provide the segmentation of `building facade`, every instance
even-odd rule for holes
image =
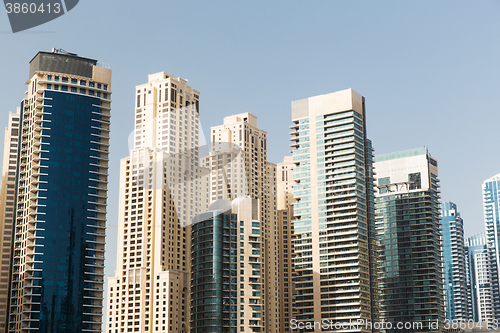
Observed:
[[[2,179],[0,191],[0,233],[2,236],[0,239],[0,247],[2,255],[0,270],[0,333],[8,332],[8,317],[10,301],[10,288],[12,269],[12,262],[13,236],[16,206],[16,183],[18,174],[19,144],[20,108],[18,108],[16,113],[9,113],[9,118],[8,125],[5,129],[4,149]]]
[[[442,234],[439,214],[439,186],[437,161],[429,155],[426,146],[417,149],[375,156],[374,171],[377,176],[376,200],[377,234],[379,245],[379,257],[380,319],[393,325],[387,332],[429,332],[428,321],[443,323],[445,318],[441,240]],[[414,327],[398,330],[397,323],[422,322],[423,328]]]
[[[212,175],[210,189],[210,196],[211,202],[221,199],[233,200],[241,196],[251,196],[267,202],[267,197],[271,195],[268,188],[267,161],[267,132],[257,127],[257,117],[250,113],[244,113],[225,117],[222,125],[211,127],[211,149],[208,156],[204,158],[202,164],[212,170]],[[268,205],[261,208],[264,212]],[[265,211],[266,215],[271,213]]]
[[[232,201],[226,200],[220,200],[213,203],[208,211],[198,216],[193,224],[191,244],[192,248],[192,278],[191,282],[192,322],[191,332],[196,333],[226,332],[230,333],[243,332],[265,332],[263,308],[267,305],[263,296],[265,286],[263,276],[265,268],[261,253],[266,250],[262,246],[261,222],[259,200],[246,197],[240,197]]]
[[[39,52],[30,62],[30,71],[26,96],[22,103],[19,143],[20,157],[18,169],[17,198],[12,275],[9,332],[101,332],[102,317],[107,192],[108,158],[111,92],[111,70],[97,65],[97,61],[72,54],[52,52]]]
[[[476,322],[487,322],[492,323],[494,318],[493,297],[491,287],[491,266],[486,237],[484,233],[475,235],[467,239],[465,243],[466,255],[467,291],[469,320]]]
[[[364,97],[349,89],[329,94],[318,96],[292,102],[291,144],[294,164],[294,197],[295,269],[295,300],[296,318],[292,328],[302,331],[320,332],[322,328],[317,324],[325,320],[335,323],[348,323],[354,321],[375,322],[377,310],[375,269],[374,207],[371,141],[367,140],[365,105]],[[361,325],[350,332],[371,332],[372,327]],[[331,326],[326,327],[327,331],[343,331]]]
[[[107,333],[128,332],[173,332],[186,333],[190,331],[190,232],[192,217],[208,208],[206,173],[199,166],[199,92],[187,86],[187,80],[162,72],[150,75],[147,83],[136,87],[134,129],[131,140],[134,144],[129,156],[120,162],[119,222],[116,274],[108,279]]]
[[[293,185],[294,187],[293,174],[294,164],[292,156],[285,156],[283,162],[276,165],[277,212],[278,244],[279,275],[280,297],[279,301],[280,307],[280,315],[279,313],[281,332],[291,332],[290,323],[294,316],[294,304],[295,290],[293,278],[295,277],[294,261],[295,257],[294,250],[294,244],[293,205],[294,201],[293,194]]]
[[[442,229],[442,243],[444,267],[444,280],[445,294],[446,316],[449,321],[462,320],[468,320],[467,291],[466,260],[466,255],[464,241],[464,231],[463,220],[458,212],[456,204],[450,202],[446,202],[440,205],[440,210]]]
[[[212,145],[208,156],[203,159],[202,165],[211,170],[211,174],[209,195],[212,202],[223,199],[232,201],[241,198],[250,198],[258,200],[260,235],[256,238],[260,244],[260,262],[262,268],[259,272],[259,277],[253,276],[251,281],[259,281],[262,287],[259,293],[260,316],[250,319],[238,312],[238,329],[244,328],[250,332],[280,332],[279,307],[280,288],[279,284],[277,225],[276,202],[276,165],[267,161],[267,133],[257,127],[257,117],[250,113],[244,113],[225,117],[222,125],[212,127],[210,133]],[[249,303],[242,298],[243,302],[240,306],[245,306]],[[197,314],[193,312],[193,318],[197,318]]]
[[[490,260],[491,280],[491,288],[493,307],[494,310],[493,315],[494,319],[500,320],[500,282],[499,278],[500,260],[500,173],[484,181],[482,185],[484,218],[485,224],[486,238]]]

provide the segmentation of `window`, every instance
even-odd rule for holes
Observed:
[[[72,85],[73,84],[77,84],[78,80],[73,78],[71,80]]]
[[[95,87],[95,83],[93,82],[89,82],[89,87]]]
[[[175,91],[172,87],[171,90],[171,100],[172,102],[176,102],[176,89]]]
[[[388,187],[384,185],[386,185],[390,184],[390,177],[379,178],[378,183],[379,189],[381,194],[389,192],[388,191]]]
[[[68,83],[68,77],[62,77],[62,82],[67,83]]]
[[[421,189],[421,176],[420,172],[416,173],[412,173],[408,175],[409,187],[410,190],[419,189]]]
[[[55,76],[54,79],[57,83],[59,80],[59,76]]]
[[[85,86],[86,86],[86,81],[84,80],[80,80],[80,85]]]

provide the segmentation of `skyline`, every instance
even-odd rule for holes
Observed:
[[[366,97],[367,131],[375,150],[375,155],[427,146],[440,164],[441,202],[453,201],[461,208],[466,238],[483,230],[481,182],[499,173],[500,158],[486,142],[496,142],[499,115],[495,99],[500,89],[498,74],[499,37],[500,23],[493,21],[500,10],[500,5],[492,1],[466,6],[462,3],[450,7],[445,3],[393,4],[383,7],[368,3],[361,9],[353,5],[317,3],[313,6],[278,3],[261,11],[262,7],[238,4],[216,7],[217,3],[189,5],[169,2],[168,9],[174,13],[189,13],[187,23],[179,28],[166,24],[165,33],[137,38],[153,29],[162,29],[163,14],[154,6],[148,7],[143,17],[129,16],[131,2],[123,2],[121,8],[113,4],[99,3],[99,11],[95,11],[96,1],[85,2],[63,17],[24,33],[0,35],[1,43],[12,51],[3,54],[1,87],[4,117],[0,117],[0,127],[7,127],[7,111],[15,111],[26,89],[24,81],[28,79],[27,65],[33,54],[59,47],[86,57],[101,59],[110,64],[113,74],[113,86],[108,223],[117,226],[118,210],[119,159],[129,155],[126,139],[133,127],[134,86],[143,82],[146,75],[162,71],[185,78],[201,92],[201,121],[204,132],[227,116],[250,111],[259,118],[260,127],[269,133],[269,161],[279,164],[289,154],[288,128],[291,124],[291,101],[351,88]],[[117,229],[110,226],[107,248],[106,276],[114,271]],[[115,17],[136,19],[136,24],[119,26],[117,19],[104,21],[113,10],[118,10]],[[78,24],[66,29],[76,19],[94,16],[87,29],[79,29]],[[5,13],[0,22],[0,31],[10,30]],[[111,37],[114,41],[112,50],[103,49]],[[359,14],[360,27],[349,19]],[[155,43],[160,35],[165,45]],[[317,34],[318,29],[332,34]],[[211,21],[210,13],[219,18]],[[331,35],[333,48],[328,46]],[[434,133],[424,133],[426,127]]]

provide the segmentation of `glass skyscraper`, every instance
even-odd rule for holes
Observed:
[[[477,234],[467,239],[465,243],[466,249],[467,292],[468,302],[468,320],[472,320],[475,322],[492,322],[494,313],[491,289],[491,276],[490,263],[486,239],[486,235],[484,233]]]
[[[102,315],[107,189],[111,89],[111,69],[96,66],[98,61],[67,53],[39,52],[30,62],[27,96],[22,102],[19,138],[20,159],[18,167],[17,198],[14,243],[9,332],[101,332]]]
[[[455,203],[450,202],[446,202],[440,205],[442,229],[443,237],[442,237],[444,268],[444,282],[446,297],[446,311],[448,320],[467,320],[468,316],[466,276],[466,271],[463,221]]]
[[[437,161],[429,155],[426,146],[417,149],[375,156],[374,171],[377,176],[376,202],[377,234],[379,253],[380,319],[393,325],[383,332],[393,333],[400,332],[430,332],[429,321],[443,323],[445,318],[443,282],[443,272],[441,246],[441,226],[439,218],[439,186]],[[397,323],[414,323],[421,322],[422,328],[415,326],[398,328]]]
[[[493,315],[494,319],[500,320],[500,283],[499,279],[500,259],[500,174],[498,174],[484,181],[482,186],[483,198],[484,219],[485,223],[486,238],[489,256],[491,275],[491,288],[493,307],[494,310]]]
[[[237,269],[236,265],[238,253],[236,248],[238,223],[236,215],[231,213],[230,206],[225,209],[208,211],[195,218],[191,236],[192,266],[191,286],[192,296],[192,332],[236,332],[237,320]]]
[[[292,102],[291,146],[293,150],[294,171],[293,176],[295,183],[293,190],[296,201],[294,205],[295,261],[295,292],[296,328],[300,331],[343,331],[329,325],[322,327],[318,324],[324,320],[339,323],[361,320],[375,323],[377,310],[374,247],[374,203],[371,142],[367,138],[366,129],[365,98],[351,89],[341,91]],[[347,329],[351,332],[369,332],[371,327],[361,326]]]
[[[225,332],[230,333],[243,332],[265,332],[261,323],[263,319],[262,308],[266,305],[262,288],[267,287],[263,284],[262,273],[265,268],[261,258],[261,253],[265,251],[261,241],[261,226],[259,200],[248,197],[240,197],[232,201],[226,200],[218,200],[210,206],[208,211],[196,217],[192,226],[191,251],[191,300],[192,310],[191,333]]]

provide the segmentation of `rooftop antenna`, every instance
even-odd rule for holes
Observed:
[[[75,53],[71,53],[63,49],[59,48],[52,48],[52,53],[65,54],[63,55],[79,56]]]

